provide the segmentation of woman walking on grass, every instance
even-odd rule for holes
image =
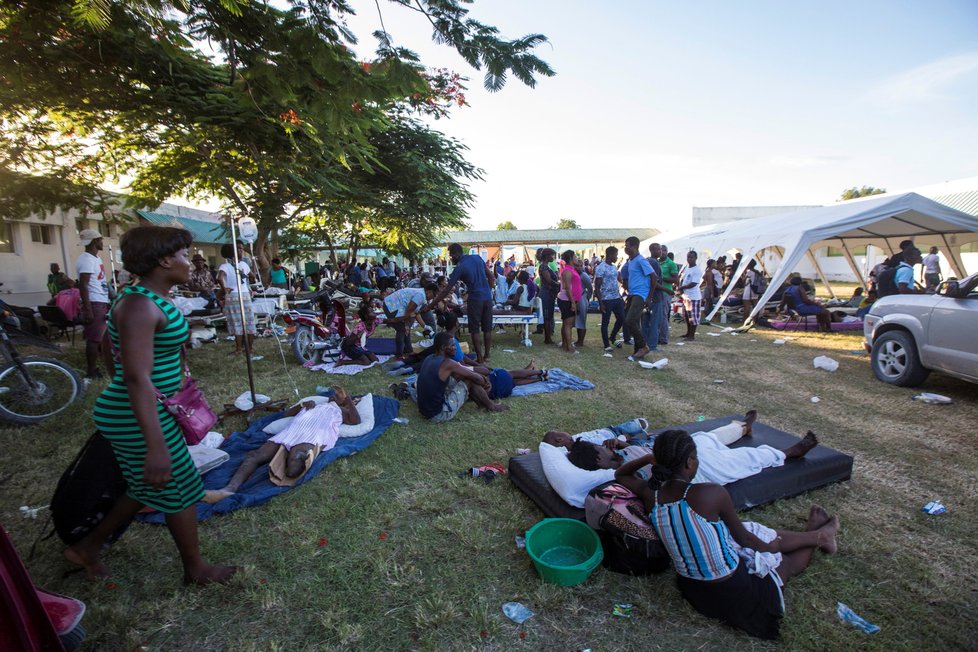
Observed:
[[[805,532],[773,530],[757,523],[740,521],[728,492],[723,486],[711,483],[691,484],[699,465],[694,440],[683,430],[671,430],[658,435],[653,446],[653,453],[629,462],[618,469],[616,479],[637,491],[645,503],[651,522],[674,563],[679,588],[684,598],[703,615],[720,620],[753,636],[768,639],[777,638],[784,607],[781,587],[788,578],[800,574],[810,563],[816,547],[828,553],[836,552],[839,521],[816,504],[811,507]],[[632,473],[652,463],[654,494],[648,483],[636,482]]]
[[[172,227],[140,226],[125,232],[120,241],[124,268],[141,279],[139,284],[124,288],[110,311],[108,329],[114,349],[119,352],[113,380],[96,401],[93,420],[110,444],[127,484],[127,492],[89,535],[63,552],[67,561],[83,567],[91,580],[108,574],[99,556],[109,537],[147,505],[165,514],[168,527],[182,558],[184,584],[204,584],[228,581],[238,568],[207,564],[200,556],[195,505],[204,495],[202,481],[191,458],[180,427],[157,398],[157,391],[167,398],[177,392],[183,381],[181,353],[188,336],[188,326],[182,314],[167,298],[173,286],[187,282],[191,267],[187,254],[192,238],[187,230]]]

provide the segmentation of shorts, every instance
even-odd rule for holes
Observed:
[[[701,300],[694,300],[684,297],[683,302],[686,309],[688,322],[693,325],[697,325],[700,323],[702,302]]]
[[[568,300],[557,298],[557,304],[560,310],[561,321],[574,318],[576,313],[574,302]]]
[[[107,317],[109,310],[110,304],[99,302],[91,302],[92,321],[84,326],[83,335],[86,342],[95,343],[97,344],[102,342],[107,328]]]
[[[347,358],[351,360],[368,357],[368,351],[359,345],[355,344],[348,345],[344,343],[341,346],[341,353]]]
[[[244,314],[242,315],[239,305],[237,293],[229,293],[225,301],[224,309],[224,313],[227,319],[227,328],[230,335],[240,336],[246,334],[256,335],[255,317],[252,302],[250,296],[243,298]]]
[[[587,319],[589,307],[589,303],[581,299],[578,303],[575,321],[575,327],[580,330],[586,330],[587,326]]]
[[[498,368],[492,370],[489,375],[489,379],[491,387],[489,394],[490,399],[497,400],[511,396],[514,386],[514,382],[510,373],[506,369]]]
[[[440,423],[450,421],[459,411],[464,404],[468,397],[468,384],[453,377],[448,380],[445,391],[445,396],[441,412],[427,420],[433,423]]]
[[[753,289],[751,285],[745,283],[743,290],[742,296],[742,300],[752,300],[758,297],[757,293]]]
[[[492,318],[493,320],[493,305],[492,300],[480,300],[468,299],[467,304],[468,330],[474,334],[480,332],[490,333],[493,329]]]

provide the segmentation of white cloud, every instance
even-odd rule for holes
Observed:
[[[780,168],[809,168],[837,163],[846,160],[848,157],[840,156],[832,156],[826,155],[820,156],[817,155],[813,156],[775,156],[771,158],[769,162],[772,166]]]
[[[978,51],[949,57],[912,68],[878,83],[867,91],[863,99],[875,104],[898,105],[902,104],[931,102],[946,99],[952,86],[961,79],[978,72]]]

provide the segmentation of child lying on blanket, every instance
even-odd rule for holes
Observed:
[[[370,302],[363,302],[358,311],[359,320],[354,326],[351,334],[344,338],[341,344],[341,352],[346,357],[335,362],[336,367],[347,365],[368,366],[378,361],[377,355],[365,349],[366,341],[375,331],[378,325],[377,319]]]
[[[757,416],[756,410],[750,410],[743,421],[735,421],[709,432],[694,432],[691,437],[695,444],[699,461],[698,472],[694,482],[710,482],[723,485],[757,474],[765,468],[782,466],[786,459],[801,458],[818,444],[815,433],[809,432],[803,440],[786,449],[779,450],[767,445],[752,447],[728,448],[729,444],[751,434],[751,427]],[[649,446],[633,445],[614,439],[595,444],[583,439],[571,441],[569,459],[574,465],[586,470],[609,469],[618,469],[624,464],[640,458],[647,461],[634,472],[639,478],[627,477],[617,480],[637,493],[635,486],[649,481],[653,459]],[[551,433],[546,435],[544,440],[553,445],[568,447],[566,433]]]
[[[259,448],[248,453],[238,469],[224,488],[216,490],[206,490],[204,502],[213,504],[235,493],[242,484],[247,481],[258,467],[273,461],[283,448],[287,453],[284,468],[284,478],[277,478],[270,468],[271,481],[281,485],[290,485],[303,475],[320,451],[334,447],[338,437],[338,429],[341,424],[356,425],[360,423],[360,417],[355,402],[342,387],[334,387],[335,393],[330,401],[317,405],[312,400],[294,406],[283,416],[296,416],[295,420],[279,434],[273,436]]]

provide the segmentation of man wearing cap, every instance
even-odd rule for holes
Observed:
[[[81,302],[80,320],[84,327],[84,336],[86,347],[87,378],[94,379],[102,377],[97,364],[100,346],[104,362],[110,375],[115,371],[107,335],[107,318],[109,307],[109,293],[104,265],[99,255],[103,247],[103,238],[97,230],[85,229],[79,233],[80,243],[86,249],[79,257],[76,264],[76,271]]]
[[[216,291],[217,285],[202,255],[199,253],[193,256],[192,261],[194,268],[191,272],[186,286],[190,291],[199,293],[199,296],[208,300],[208,307],[211,307],[216,301]]]

